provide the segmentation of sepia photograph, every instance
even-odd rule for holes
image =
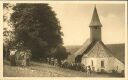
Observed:
[[[115,78],[125,78],[125,64],[126,66],[125,57],[126,53],[125,52],[126,38],[125,40],[126,34],[126,13],[126,4],[122,3],[114,4],[110,4],[104,3],[102,4],[78,3],[24,3],[3,3],[3,77],[86,77]]]

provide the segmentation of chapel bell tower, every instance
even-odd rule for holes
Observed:
[[[95,6],[93,13],[93,14],[90,25],[89,24],[90,30],[90,37],[91,41],[100,41],[101,39],[101,29],[102,25],[99,18],[96,7]]]

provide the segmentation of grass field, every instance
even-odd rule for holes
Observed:
[[[3,76],[6,77],[115,77],[118,75],[105,74],[101,74],[93,73],[90,75],[88,75],[84,72],[72,70],[58,67],[59,66],[53,66],[45,63],[33,62],[32,60],[31,65],[32,66],[26,67],[22,68],[24,67],[12,66],[10,66],[8,61],[4,60],[3,65],[4,63],[3,68]],[[119,58],[123,59],[125,59],[121,57],[124,57],[124,44],[119,44],[113,45],[109,44],[111,45],[107,45],[110,50],[111,48],[112,52],[113,50],[115,54],[116,52],[118,57],[119,55]],[[67,51],[71,52],[71,54],[72,54],[80,48],[80,46],[66,46]],[[118,54],[118,53],[122,53],[123,54]]]
[[[53,66],[45,63],[31,62],[31,66],[27,67],[22,68],[24,67],[12,66],[10,66],[8,61],[5,61],[4,59],[3,72],[3,76],[6,77],[115,77],[109,74],[101,74],[93,73],[90,75],[88,75],[84,72],[71,70],[63,68],[57,67],[58,66]]]

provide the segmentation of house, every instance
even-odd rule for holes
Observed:
[[[112,52],[102,41],[101,33],[102,31],[101,32],[102,25],[99,18],[96,7],[95,6],[93,13],[92,19],[90,25],[89,24],[90,32],[90,38],[86,40],[82,47],[72,55],[68,57],[69,62],[71,59],[73,62],[80,63],[84,64],[86,68],[87,67],[90,66],[92,71],[97,72],[106,72],[111,73],[112,71],[116,71],[120,73],[123,71],[124,71],[125,65],[124,61],[123,60],[119,60],[121,59],[115,55],[118,53],[113,53],[114,51]],[[122,54],[121,52],[120,54]]]

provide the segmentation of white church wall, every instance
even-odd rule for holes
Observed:
[[[115,57],[111,57],[110,59],[109,57],[108,64],[106,67],[106,69],[108,72],[112,72],[112,70],[118,71],[120,74],[123,69],[124,71],[124,64],[116,58]]]
[[[125,64],[120,61],[116,58],[114,60],[115,71],[116,69],[119,73],[123,72],[121,71],[125,69]]]
[[[113,71],[111,70],[116,70],[119,72],[122,72],[120,71],[124,70],[124,64],[114,57],[108,57],[104,58],[82,58],[81,64],[82,63],[86,66],[84,67],[88,66],[92,67],[90,68],[94,67],[94,69],[96,72],[100,72],[102,68],[103,69],[107,72],[110,73]],[[101,67],[101,61],[104,61],[104,67]],[[92,60],[93,62],[93,67],[92,64]],[[118,70],[117,70],[117,66],[118,66]]]
[[[105,67],[107,68],[105,68],[108,73],[111,73],[114,68],[114,63],[113,65],[114,60],[114,57],[109,57],[108,59],[107,57],[106,66]]]

